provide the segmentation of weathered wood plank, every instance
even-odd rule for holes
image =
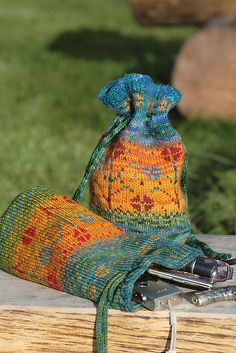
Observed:
[[[16,278],[0,271],[0,353],[37,353],[41,352],[70,353],[96,353],[96,344],[94,334],[94,328],[96,308],[91,302],[32,283]],[[176,308],[178,322],[177,343],[177,350],[182,353],[193,351],[215,353],[235,353],[236,341],[236,302],[216,304],[203,308],[197,308],[186,302]],[[114,310],[109,310],[109,322],[108,343],[109,353],[135,353],[145,351],[149,353],[165,352],[168,346],[167,339],[169,335],[169,320],[167,311],[151,312],[144,310],[134,313],[124,313]],[[217,250],[230,250],[236,257],[236,236],[227,237],[209,236],[206,240]],[[231,284],[236,283],[235,276]]]
[[[36,353],[34,352],[92,353],[96,353],[96,343],[94,337],[95,314],[73,309],[73,312],[66,312],[62,310],[53,311],[52,309],[43,311],[20,308],[17,310],[0,310],[0,349],[1,353],[17,352],[18,353],[25,352]],[[162,352],[166,345],[167,338],[169,334],[169,326],[168,313],[164,312],[154,313],[150,313],[145,311],[134,314],[121,313],[117,311],[111,311],[109,316],[108,351],[114,353],[156,352]],[[194,348],[199,352],[214,352],[235,353],[236,337],[235,339],[236,325],[236,321],[232,319],[232,315],[228,315],[220,317],[210,314],[206,317],[197,313],[187,316],[182,313],[178,313],[177,349],[181,352],[192,352]],[[221,328],[219,331],[219,318],[221,321]]]

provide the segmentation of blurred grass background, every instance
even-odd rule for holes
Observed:
[[[114,114],[97,101],[96,96],[101,87],[108,81],[128,72],[137,72],[149,74],[156,80],[169,84],[175,56],[183,42],[196,31],[197,27],[169,27],[143,28],[135,23],[126,0],[101,2],[93,0],[39,0],[0,0],[0,119],[1,123],[0,134],[1,147],[0,152],[0,211],[3,212],[13,198],[27,187],[37,184],[43,184],[70,197],[80,182],[89,157],[101,133]],[[189,121],[174,111],[172,115],[173,123],[183,137],[189,153],[189,176],[188,181],[189,199],[194,231],[219,234],[236,234],[236,124],[217,121],[213,119]],[[87,204],[88,195],[83,201]]]

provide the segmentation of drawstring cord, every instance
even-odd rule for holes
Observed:
[[[89,162],[85,171],[82,181],[76,191],[72,199],[76,201],[76,203],[80,201],[83,195],[88,181],[92,173],[96,167],[104,152],[106,148],[110,142],[113,138],[115,136],[129,123],[132,117],[130,116],[120,116],[118,115],[115,119],[115,120],[109,131],[104,135],[95,148],[92,154]]]
[[[171,333],[171,337],[170,346],[168,351],[165,352],[167,353],[176,353],[176,339],[177,323],[176,314],[172,307],[170,299],[168,301],[169,314],[170,318]]]
[[[122,282],[126,275],[122,274],[119,273],[113,277],[108,283],[105,288],[100,298],[98,305],[96,321],[96,338],[98,350],[98,353],[107,353],[107,333],[108,317],[108,313],[109,303],[111,303],[114,295],[114,293],[118,285]]]

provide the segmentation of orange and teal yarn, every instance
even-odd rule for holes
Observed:
[[[91,176],[90,181],[91,200],[90,205],[91,209],[125,230],[135,232],[157,234],[161,237],[184,241],[189,237],[191,226],[187,206],[187,199],[185,187],[186,167],[186,161],[185,148],[179,135],[171,125],[168,118],[168,112],[180,99],[180,94],[175,88],[154,83],[148,76],[136,74],[129,74],[116,81],[109,82],[101,91],[99,97],[102,102],[117,111],[117,115],[114,120],[114,125],[122,116],[129,117],[126,121],[126,125],[119,133],[115,135],[106,148]],[[113,130],[113,125],[106,130],[106,134]],[[75,194],[74,200],[78,200]]]
[[[138,74],[128,74],[118,80],[112,81],[105,85],[99,94],[99,98],[103,103],[118,112],[113,121],[104,133],[93,153],[82,182],[72,198],[76,201],[80,201],[87,182],[90,177],[90,208],[95,212],[128,232],[157,236],[164,239],[169,239],[183,243],[187,242],[196,247],[203,249],[206,255],[224,259],[226,255],[213,252],[207,245],[199,242],[191,233],[191,223],[188,211],[186,185],[187,159],[185,147],[178,132],[172,126],[168,117],[168,112],[181,98],[180,92],[173,87],[160,84],[155,84],[149,76]]]
[[[117,110],[117,115],[100,140],[92,155],[83,179],[72,200],[65,196],[53,193],[39,186],[27,190],[15,199],[0,219],[0,269],[24,279],[91,300],[98,303],[96,326],[97,345],[99,353],[106,353],[107,319],[108,307],[129,311],[138,310],[141,306],[132,301],[132,293],[135,282],[147,269],[153,263],[177,270],[204,253],[212,257],[225,258],[229,255],[215,253],[191,235],[185,188],[186,164],[185,149],[178,134],[171,126],[166,113],[180,98],[179,92],[170,86],[155,85],[148,76],[130,74],[119,80],[113,81],[104,87],[100,94],[100,99],[109,106]],[[91,176],[91,206],[96,213],[83,207],[78,203]]]
[[[77,265],[77,250],[80,249],[80,255],[85,253],[89,246],[101,240],[103,241],[116,235],[121,233],[121,230],[70,199],[62,195],[56,195],[49,192],[45,188],[39,187],[35,187],[21,194],[16,198],[2,217],[0,221],[0,267],[8,272],[28,280],[37,282],[50,287],[94,300],[98,300],[101,290],[98,283],[96,288],[93,282],[86,281],[81,287],[77,286],[74,280],[74,271],[78,271],[82,279],[90,269],[91,277],[100,278],[101,286],[104,279],[108,280],[109,272],[102,264],[98,267],[95,259],[90,258],[90,263],[88,267],[82,265],[86,258]],[[74,267],[69,267],[73,261]],[[93,275],[91,272],[93,266]]]
[[[157,235],[150,234],[146,236],[134,233],[126,234],[121,229],[65,196],[52,193],[43,187],[34,187],[19,195],[12,203],[0,219],[0,269],[27,280],[39,283],[46,286],[98,302],[98,309],[96,325],[97,339],[99,353],[106,353],[106,337],[107,313],[108,307],[117,308],[127,311],[137,310],[141,306],[132,301],[132,292],[135,281],[144,273],[151,263],[158,263],[169,268],[180,268],[198,256],[202,254],[201,250],[193,249],[186,245],[164,240]]]

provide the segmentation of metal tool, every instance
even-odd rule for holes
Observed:
[[[181,303],[183,298],[183,294],[181,290],[174,285],[159,279],[153,279],[153,277],[147,275],[143,275],[136,283],[134,287],[133,300],[141,304],[145,307],[150,310],[160,310],[168,308],[170,304],[173,306]]]
[[[223,261],[215,259],[203,257],[198,257],[193,261],[186,265],[183,269],[185,271],[195,274],[199,275],[199,276],[211,278],[214,283],[219,282],[221,282],[232,279],[233,275],[233,268],[227,263]]]
[[[224,286],[226,287],[222,287],[216,288],[212,290],[198,292],[194,292],[191,297],[191,301],[194,305],[199,306],[203,306],[217,302],[222,301],[236,301],[236,286]]]
[[[214,283],[212,279],[208,278],[202,278],[197,275],[179,271],[175,271],[152,266],[146,272],[150,275],[166,280],[174,282],[180,284],[192,287],[198,287],[205,288],[209,289],[212,288]]]
[[[233,266],[231,265],[236,265],[236,258],[233,258],[225,261],[227,264]]]

